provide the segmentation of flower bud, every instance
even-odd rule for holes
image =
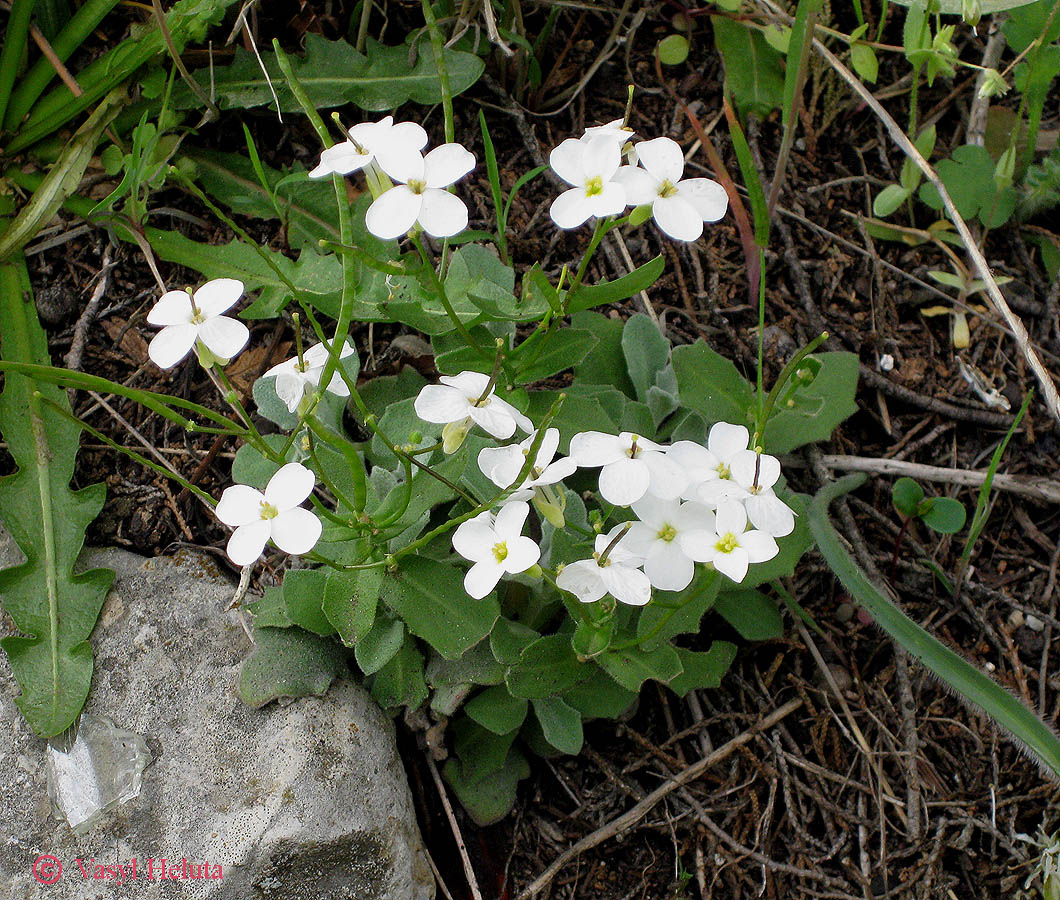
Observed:
[[[446,454],[453,454],[462,446],[470,429],[471,421],[470,417],[454,422],[447,423],[442,429],[443,452]]]
[[[983,79],[978,92],[979,99],[986,99],[1004,95],[1010,89],[1009,85],[995,68],[985,70]]]
[[[974,27],[979,23],[982,15],[982,7],[981,0],[962,0],[962,16],[965,22]]]

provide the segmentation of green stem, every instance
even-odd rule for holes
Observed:
[[[827,340],[829,336],[827,332],[823,332],[806,346],[797,352],[783,369],[773,386],[756,421],[753,447],[759,447],[764,429],[782,389],[804,359]]]
[[[26,49],[29,30],[36,0],[20,0],[13,4],[7,22],[2,48],[0,48],[0,121],[4,120],[8,104],[22,58],[23,53]]]
[[[571,299],[584,280],[590,262],[601,241],[610,229],[613,221],[610,216],[602,219],[597,219],[592,237],[569,289],[565,293],[562,303],[563,316],[567,314]]]
[[[420,0],[425,21],[430,37],[442,98],[445,137],[447,144],[455,141],[455,125],[450,80],[445,56],[443,39],[432,8],[430,0]]]
[[[443,283],[436,272],[419,235],[410,232],[410,239],[417,250],[436,294],[452,323],[467,345],[485,359],[492,361],[494,357],[480,345],[457,315],[449,300]]]

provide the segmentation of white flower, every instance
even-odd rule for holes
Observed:
[[[317,543],[322,531],[321,522],[311,511],[300,506],[311,494],[316,481],[312,471],[297,463],[288,463],[279,469],[268,482],[264,494],[250,486],[237,484],[226,488],[214,511],[221,522],[235,529],[228,542],[227,553],[234,564],[244,566],[253,563],[261,554],[270,537],[278,548],[287,553],[297,555],[306,553]]]
[[[556,583],[558,587],[573,594],[583,603],[596,602],[608,593],[620,602],[635,606],[644,606],[651,600],[651,584],[647,575],[637,568],[643,560],[622,547],[623,539],[614,544],[615,539],[627,526],[620,523],[607,534],[596,535],[594,558],[572,562],[564,566],[557,576]],[[611,551],[604,558],[604,553],[609,546]]]
[[[581,467],[602,467],[599,477],[599,492],[608,502],[621,506],[627,506],[639,500],[649,491],[656,496],[665,499],[673,499],[680,496],[688,480],[681,466],[667,458],[662,446],[633,433],[623,432],[618,436],[592,431],[575,434],[570,443],[570,457]]]
[[[620,148],[635,135],[634,129],[623,124],[623,119],[619,118],[597,126],[590,126],[586,128],[583,135],[580,139],[583,142],[588,142],[598,137],[606,137],[616,141]]]
[[[553,461],[558,447],[560,435],[557,428],[548,428],[543,438],[528,476],[521,486],[509,496],[509,500],[527,500],[533,496],[535,488],[553,485],[574,473],[578,466],[570,456]],[[496,448],[486,447],[479,451],[478,464],[480,469],[497,487],[506,488],[514,484],[524,466],[537,433],[535,432],[519,444]]]
[[[334,173],[344,175],[367,167],[374,159],[382,170],[390,172],[396,161],[400,167],[403,159],[422,150],[428,142],[428,135],[418,123],[406,122],[395,124],[392,116],[387,116],[378,122],[355,124],[349,131],[350,138],[322,151],[319,165],[307,174],[309,178],[322,178]]]
[[[236,303],[244,292],[244,284],[240,281],[228,278],[219,278],[207,282],[191,295],[187,291],[177,290],[165,292],[147,316],[148,323],[164,327],[150,342],[148,353],[152,361],[161,368],[169,368],[182,360],[198,342],[207,349],[218,362],[224,364],[244,348],[249,338],[249,330],[243,322],[221,315]]]
[[[742,491],[731,498],[741,500],[754,527],[775,537],[786,536],[794,531],[794,513],[775,493],[773,487],[780,478],[781,468],[779,461],[775,457],[750,450],[742,450],[730,460],[732,480]]]
[[[690,499],[698,499],[714,509],[723,500],[742,495],[742,489],[732,481],[731,462],[737,454],[747,450],[750,434],[745,426],[720,422],[711,427],[705,448],[690,441],[678,441],[671,447],[670,456],[689,472],[689,486],[685,495]]]
[[[704,222],[715,222],[723,217],[727,209],[728,199],[723,186],[707,178],[682,179],[684,160],[680,146],[671,139],[662,137],[638,143],[634,148],[642,168],[625,165],[615,173],[614,180],[624,186],[629,203],[633,205],[652,204],[652,213],[658,227],[667,235],[677,240],[693,241],[701,237]]]
[[[573,186],[554,200],[550,208],[550,215],[559,227],[565,229],[576,228],[594,216],[600,218],[622,212],[628,204],[624,187],[612,180],[621,162],[620,145],[613,137],[605,134],[583,141],[576,139],[566,139],[550,153],[550,165],[559,177]]]
[[[366,214],[366,226],[373,235],[382,239],[394,239],[409,232],[417,223],[429,234],[435,237],[449,237],[462,231],[468,224],[468,211],[462,200],[444,189],[470,172],[475,167],[475,157],[459,143],[449,143],[435,148],[424,156],[417,152],[379,161],[385,170],[395,181],[404,182],[387,190],[373,201]]]
[[[495,516],[488,511],[462,523],[453,534],[453,547],[464,558],[474,562],[464,578],[465,591],[474,599],[481,599],[493,590],[504,573],[514,574],[525,571],[537,563],[541,550],[531,538],[520,536],[530,507],[524,502],[513,502],[502,507]]]
[[[309,391],[317,389],[329,356],[327,348],[321,343],[303,351],[301,364],[297,356],[271,368],[264,373],[263,377],[276,377],[275,389],[278,397],[284,402],[291,413],[295,412],[303,396]],[[339,397],[349,397],[349,389],[336,370],[325,389]],[[345,341],[339,355],[342,360],[356,351]]]
[[[644,558],[643,570],[655,588],[670,591],[681,591],[691,583],[694,573],[693,559],[683,549],[680,539],[682,535],[691,532],[713,531],[715,524],[715,515],[703,505],[693,502],[680,503],[678,499],[662,500],[647,494],[631,507],[640,520],[632,524],[628,534],[623,541],[624,549],[633,554]]]
[[[490,379],[485,374],[466,371],[456,376],[440,376],[440,385],[428,385],[421,389],[414,403],[414,408],[418,416],[425,421],[445,425],[443,432],[444,452],[452,453],[458,450],[473,422],[477,424],[494,437],[502,439],[510,438],[517,427],[527,432],[534,430],[531,421],[503,399],[496,397],[492,388],[487,392]]]
[[[716,569],[738,584],[746,577],[749,564],[763,562],[775,557],[779,551],[776,541],[772,536],[757,530],[746,531],[747,517],[743,504],[735,501],[726,501],[720,504],[715,515],[715,527],[713,531],[692,531],[682,534],[679,539],[683,550],[689,557],[697,561],[712,563]]]

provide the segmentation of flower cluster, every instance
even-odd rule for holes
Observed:
[[[554,528],[564,527],[564,492],[560,482],[580,468],[599,468],[598,489],[603,500],[617,507],[629,507],[634,517],[596,536],[593,557],[568,563],[555,574],[556,585],[588,603],[609,594],[627,605],[645,605],[653,589],[679,592],[692,583],[696,562],[709,564],[735,582],[743,582],[750,565],[772,559],[779,551],[776,539],[794,531],[794,513],[774,492],[781,473],[778,459],[749,446],[748,428],[722,422],[712,426],[705,446],[688,440],[665,446],[631,433],[579,432],[570,441],[570,456],[556,459],[560,438],[558,429],[549,428],[540,436],[514,407],[493,395],[493,385],[486,376],[468,371],[422,388],[413,405],[422,419],[458,429],[460,444],[475,422],[494,437],[512,437],[517,427],[532,433],[518,444],[480,449],[477,460],[482,473],[506,493],[498,512],[486,511],[458,526],[453,537],[454,550],[473,563],[464,586],[475,599],[487,595],[503,576],[532,570],[540,561],[537,545],[522,534],[531,502]],[[444,439],[447,453],[453,451],[451,431]]]
[[[549,212],[556,224],[563,229],[576,228],[590,219],[618,215],[629,206],[649,208],[658,227],[669,237],[683,241],[694,241],[702,235],[704,222],[716,222],[726,214],[728,200],[724,188],[708,178],[683,178],[684,157],[679,145],[671,139],[663,137],[631,144],[632,131],[622,128],[620,122],[589,128],[582,137],[567,139],[552,151],[549,162],[554,172],[571,187],[553,201]],[[629,164],[621,165],[624,150]]]
[[[433,237],[450,237],[464,230],[469,222],[466,204],[446,189],[471,171],[476,163],[475,157],[460,143],[447,143],[422,154],[428,140],[426,133],[419,124],[407,122],[395,124],[391,115],[375,123],[361,123],[348,130],[348,139],[323,151],[319,165],[308,174],[312,179],[364,170],[374,200],[366,214],[366,227],[374,236],[388,240],[398,238],[418,227]]]

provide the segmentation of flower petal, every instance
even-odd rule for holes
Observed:
[[[389,131],[389,137],[393,142],[412,147],[419,152],[428,142],[428,135],[420,124],[413,122],[401,122],[393,125]]]
[[[588,199],[593,215],[599,218],[620,213],[629,205],[624,187],[616,182],[609,181],[603,183],[601,191]]]
[[[517,536],[506,541],[508,554],[502,564],[505,570],[510,573],[522,573],[537,563],[540,558],[540,548],[530,537]]]
[[[271,531],[269,522],[260,518],[253,522],[237,527],[229,539],[226,549],[226,553],[234,564],[241,566],[250,565],[260,557],[268,540]]]
[[[567,230],[576,228],[583,224],[593,215],[592,206],[586,196],[585,188],[574,188],[560,194],[552,203],[549,211],[551,217],[557,226]]]
[[[218,278],[207,282],[194,292],[194,298],[195,304],[204,316],[209,317],[218,316],[232,307],[243,295],[245,287],[243,282],[233,278]]]
[[[723,536],[729,534],[739,536],[745,531],[747,520],[747,515],[743,504],[732,500],[726,500],[719,505],[716,514],[716,526],[718,535]]]
[[[312,471],[299,463],[287,463],[274,474],[267,485],[264,494],[265,501],[274,506],[280,511],[290,510],[298,506],[308,498],[315,485],[315,477]]]
[[[586,171],[584,165],[585,144],[577,139],[568,138],[550,152],[549,164],[559,177],[569,184],[581,187],[586,179]]]
[[[692,178],[680,182],[677,186],[679,195],[691,203],[704,222],[717,222],[725,216],[728,206],[728,197],[723,187],[717,182],[704,178]]]
[[[608,502],[621,506],[627,506],[642,498],[648,488],[651,478],[649,468],[640,460],[624,458],[602,467],[599,477],[599,492]]]
[[[492,556],[492,547],[496,542],[497,536],[492,526],[493,518],[491,513],[486,511],[471,519],[460,524],[454,532],[452,538],[453,547],[463,558],[473,561],[478,561]]]
[[[515,432],[516,423],[510,411],[497,403],[484,401],[483,405],[476,406],[472,405],[468,407],[468,413],[473,421],[494,437],[502,439],[510,438]]]
[[[651,549],[644,563],[644,571],[653,586],[661,590],[676,591],[684,590],[691,582],[694,574],[693,561],[682,551],[678,541],[663,541],[659,540]]]
[[[728,462],[737,452],[747,449],[749,441],[749,432],[745,426],[732,424],[724,422],[719,422],[711,427],[708,437],[707,448],[723,462]]]
[[[156,365],[163,369],[171,367],[182,360],[188,354],[195,342],[199,327],[190,324],[168,325],[151,339],[148,349],[149,357]]]
[[[298,555],[306,553],[314,547],[322,534],[322,524],[319,518],[308,509],[297,507],[283,511],[270,521],[272,540],[278,548],[289,554]]]
[[[635,206],[651,203],[657,198],[659,185],[656,179],[651,176],[647,171],[637,166],[630,166],[626,165],[619,168],[611,180],[623,186],[625,190],[628,203]]]
[[[740,537],[740,545],[746,553],[750,563],[757,563],[767,561],[773,558],[780,552],[776,541],[772,536],[761,531],[748,531]]]
[[[464,201],[442,189],[428,188],[421,196],[421,207],[418,214],[418,221],[425,231],[433,237],[449,237],[457,234],[465,229],[468,223],[468,211]]]
[[[468,415],[470,404],[464,393],[457,388],[442,384],[424,386],[414,400],[414,410],[419,417],[425,421],[440,424],[458,421]]]
[[[576,435],[571,439],[569,455],[580,467],[593,467],[605,465],[618,461],[625,457],[625,450],[628,446],[628,442],[617,436],[595,431],[586,431]]]
[[[620,602],[628,605],[643,606],[651,600],[651,584],[648,576],[639,570],[634,568],[613,564],[601,569],[601,578],[608,592]]]
[[[234,484],[225,489],[215,509],[215,514],[222,523],[231,527],[243,526],[261,518],[261,505],[264,499],[263,493],[250,486],[241,484]]]
[[[579,560],[565,566],[556,578],[556,583],[559,588],[575,595],[580,602],[586,603],[598,601],[608,592],[599,573],[601,569],[594,560]]]
[[[692,204],[679,195],[668,197],[658,197],[653,203],[653,216],[658,227],[668,236],[676,240],[689,242],[697,240],[703,233],[703,222]]]
[[[621,153],[620,144],[612,137],[608,135],[600,135],[583,142],[583,167],[586,175],[590,177],[599,176],[605,183],[610,181],[618,169],[621,162]]]
[[[223,360],[228,360],[235,356],[245,347],[249,340],[250,334],[248,327],[242,322],[225,316],[217,316],[207,320],[198,327],[198,337],[217,358]]]
[[[315,179],[325,177],[334,173],[345,175],[363,168],[374,158],[371,152],[361,154],[350,141],[346,140],[324,150],[321,154],[320,163],[308,173],[308,178]]]
[[[734,582],[738,584],[742,582],[747,573],[749,562],[747,552],[738,547],[728,553],[717,553],[713,560],[715,568]]]
[[[284,402],[289,412],[295,412],[305,392],[307,385],[307,380],[300,374],[288,372],[281,372],[276,376],[275,391],[280,400]]]
[[[495,588],[504,571],[502,566],[498,564],[491,554],[489,558],[475,563],[467,572],[464,579],[464,586],[467,593],[474,599],[482,599]]]
[[[170,326],[190,323],[193,313],[190,296],[185,290],[166,291],[147,315],[147,323],[158,326]]]
[[[764,492],[758,495],[749,497],[745,502],[745,506],[749,519],[755,528],[774,537],[781,537],[791,534],[795,527],[795,517],[793,511],[778,497],[772,491]]]
[[[637,143],[636,149],[641,165],[659,182],[668,181],[675,186],[681,179],[684,168],[684,159],[680,144],[669,138],[662,137]]]
[[[664,454],[656,451],[644,451],[638,457],[646,466],[650,475],[650,485],[649,489],[654,495],[667,500],[674,500],[685,490],[688,480],[685,470],[677,463]]]
[[[373,202],[366,213],[366,227],[373,235],[385,240],[395,239],[407,233],[413,227],[422,206],[422,196],[414,193],[403,183],[386,191]]]
[[[650,493],[645,495],[632,506],[633,513],[644,523],[657,531],[662,529],[666,523],[678,509],[678,503],[671,499],[664,499]]]
[[[495,518],[494,530],[502,540],[510,540],[520,535],[529,512],[529,505],[524,502],[510,502],[501,507]]]
[[[424,178],[429,188],[444,188],[454,183],[472,170],[476,163],[475,156],[460,143],[448,143],[432,149],[424,158]]]
[[[749,488],[755,484],[757,474],[757,484],[761,489],[772,488],[779,478],[781,473],[780,463],[776,458],[767,454],[759,454],[752,450],[742,450],[735,454],[729,462],[732,479],[744,487]]]

